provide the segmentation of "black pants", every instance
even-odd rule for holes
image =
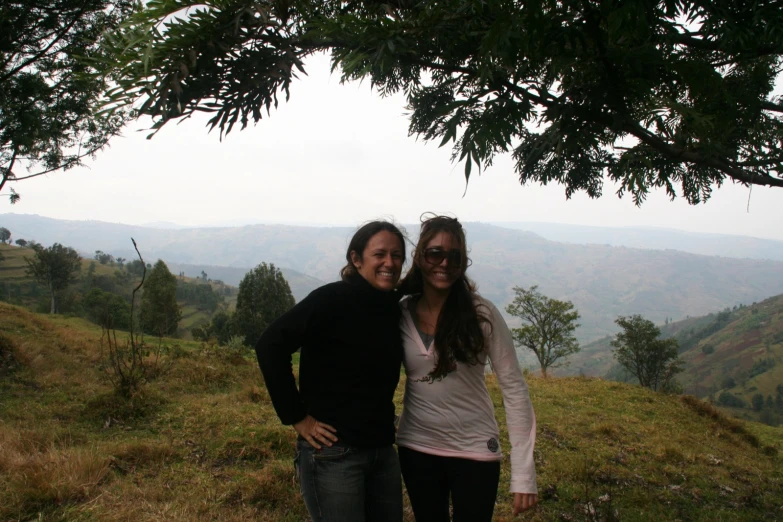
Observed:
[[[411,503],[416,522],[449,522],[449,498],[451,497],[454,522],[491,522],[497,494],[500,472],[500,461],[489,462],[430,455],[400,446],[398,450],[402,473]]]

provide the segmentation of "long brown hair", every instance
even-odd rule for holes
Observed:
[[[414,251],[412,267],[400,284],[400,289],[403,294],[419,294],[423,292],[424,286],[423,277],[420,265],[424,260],[424,251],[428,243],[440,232],[446,232],[452,236],[461,250],[461,273],[452,286],[438,318],[434,338],[434,349],[437,356],[437,363],[429,375],[434,379],[439,380],[455,369],[456,361],[472,365],[484,362],[480,356],[485,352],[485,338],[481,327],[482,323],[490,324],[489,320],[475,302],[476,286],[465,274],[469,261],[467,254],[465,232],[457,219],[446,216],[426,214],[422,218],[422,223],[419,239]]]

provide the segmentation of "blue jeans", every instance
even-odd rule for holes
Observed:
[[[398,456],[393,446],[377,448],[358,448],[336,443],[332,447],[322,446],[322,450],[317,450],[304,440],[298,440],[295,464],[304,501],[313,522],[402,522],[402,482]]]

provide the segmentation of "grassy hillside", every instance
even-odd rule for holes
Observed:
[[[0,243],[0,254],[2,254],[4,260],[0,262],[0,273],[4,274],[4,279],[13,280],[17,278],[25,276],[24,271],[26,267],[23,257],[24,252],[28,252],[27,256],[31,250]]]
[[[48,311],[50,298],[46,289],[26,273],[27,265],[24,257],[31,258],[35,255],[33,249],[0,244],[0,253],[5,257],[0,263],[0,300],[24,306],[33,310]],[[118,263],[101,264],[93,259],[84,257],[81,264],[81,271],[77,278],[63,294],[60,303],[63,312],[72,314],[78,311],[79,301],[90,288],[97,287],[129,299],[140,277],[131,275]],[[179,324],[180,336],[190,338],[190,329],[208,323],[212,316],[212,312],[200,303],[184,298],[177,300],[182,309],[182,318]],[[217,281],[206,283],[195,277],[178,277],[178,283],[207,284],[224,299],[224,306],[230,309],[235,305],[238,289],[233,286]],[[175,275],[179,274],[178,266],[169,266],[169,270]],[[94,269],[90,275],[91,265]]]
[[[783,296],[777,296],[731,313],[716,331],[700,337],[681,356],[687,365],[681,379],[687,389],[700,396],[712,395],[716,400],[723,391],[741,398],[750,406],[753,395],[760,394],[764,397],[776,397],[776,388],[783,383]]]
[[[222,521],[301,521],[307,519],[292,469],[294,432],[277,421],[254,361],[188,342],[167,341],[170,355],[161,360],[164,370],[130,406],[116,399],[100,372],[100,331],[82,320],[38,315],[0,302],[0,512],[0,520],[109,521],[113,520]],[[725,418],[698,400],[658,395],[626,384],[584,378],[528,379],[539,426],[536,454],[541,505],[517,520],[751,521],[783,518],[782,430]],[[500,497],[495,520],[511,521],[508,457],[503,462]],[[496,405],[502,402],[493,376],[486,377]],[[496,410],[502,427],[503,411]],[[414,520],[407,510],[406,522]]]
[[[783,385],[783,294],[749,305],[671,323],[661,326],[662,336],[677,338],[680,348],[680,356],[684,362],[684,372],[677,377],[686,392],[702,398],[709,397],[728,413],[749,418],[777,422],[783,411],[777,404],[778,387]],[[582,347],[582,351],[571,357],[571,365],[560,374],[580,373],[593,376],[612,376],[622,380],[629,376],[619,370],[612,356],[611,337],[607,337]],[[760,394],[766,403],[760,408],[753,408],[753,398]],[[721,397],[726,392],[739,399],[732,408],[732,397]]]
[[[27,264],[24,258],[33,258],[35,254],[32,248],[20,247],[0,244],[0,252],[5,257],[0,263],[0,294],[11,301],[34,309],[39,305],[48,310],[49,296],[45,288],[41,287],[34,279],[27,274]],[[102,264],[95,262],[95,270],[94,275],[112,278],[119,265]],[[81,275],[86,274],[93,259],[83,258],[81,265]]]
[[[478,284],[482,294],[503,309],[514,299],[513,287],[539,285],[539,290],[552,298],[572,300],[582,316],[577,336],[584,343],[616,332],[615,316],[639,313],[656,322],[663,322],[665,316],[680,320],[688,315],[700,315],[729,306],[757,301],[783,292],[783,262],[702,256],[670,250],[649,250],[601,245],[578,245],[549,241],[533,233],[477,223],[465,223],[472,262],[468,273]],[[154,259],[160,258],[172,263],[234,267],[253,267],[264,261],[299,272],[313,279],[301,279],[301,289],[296,289],[297,298],[307,293],[321,281],[333,281],[344,262],[345,248],[354,228],[345,227],[315,227],[272,225],[166,230],[88,221],[64,221],[32,216],[6,214],[1,216],[3,223],[16,237],[32,238],[47,245],[57,241],[87,252],[98,250],[133,259],[128,238],[133,235],[145,256]],[[418,225],[406,226],[413,241],[418,231]],[[743,257],[739,248],[736,256]]]

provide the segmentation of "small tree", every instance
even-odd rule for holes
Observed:
[[[634,315],[630,317],[619,316],[615,321],[622,329],[610,343],[615,349],[613,353],[616,360],[638,379],[641,385],[656,391],[664,389],[672,384],[676,374],[682,371],[682,362],[678,357],[678,343],[676,339],[659,339],[660,329],[651,321],[645,319],[640,315]]]
[[[126,271],[135,276],[141,276],[145,271],[145,265],[142,261],[136,260],[127,263],[125,266]]]
[[[19,246],[20,247],[24,247],[28,244],[26,240],[20,238],[15,241],[15,244]]]
[[[140,283],[132,290],[128,320],[129,330],[127,340],[123,343],[117,341],[116,331],[112,314],[102,314],[102,328],[101,345],[102,359],[101,366],[107,377],[114,387],[116,393],[126,399],[131,399],[140,391],[141,387],[153,377],[157,371],[157,363],[160,353],[160,349],[155,352],[154,362],[147,361],[150,352],[143,341],[143,332],[139,333],[136,327],[136,295],[145,283],[146,275],[143,260],[134,238],[130,238],[141,263],[142,271]],[[104,356],[104,346],[107,350]]]
[[[141,320],[145,332],[161,337],[176,333],[178,324],[182,314],[176,299],[176,279],[162,260],[158,260],[150,272],[142,295]]]
[[[280,270],[272,264],[261,263],[251,271],[247,273],[240,283],[235,314],[235,322],[238,334],[243,336],[247,345],[253,346],[269,324],[295,304],[289,285]]]
[[[49,290],[51,301],[50,313],[55,314],[57,310],[57,295],[73,281],[81,268],[81,258],[75,250],[69,247],[65,247],[58,243],[53,244],[50,248],[45,248],[36,243],[33,247],[35,255],[32,259],[24,257],[28,266],[27,273],[32,276]]]
[[[131,312],[130,302],[126,299],[119,295],[103,291],[99,288],[92,288],[84,297],[83,302],[83,306],[89,318],[94,322],[109,330],[119,329],[126,330],[130,330]]]
[[[100,250],[96,250],[95,253],[94,258],[102,264],[113,264],[114,258],[111,254],[105,253]]]
[[[527,289],[515,287],[516,298],[505,310],[510,314],[530,323],[511,330],[515,344],[530,349],[538,358],[543,376],[547,377],[548,370],[567,365],[566,358],[580,350],[578,343],[573,333],[579,325],[576,321],[581,317],[570,301],[562,301],[550,298],[537,291],[537,285]]]
[[[4,244],[10,244],[11,233],[8,229],[4,227],[0,227],[0,241]]]

